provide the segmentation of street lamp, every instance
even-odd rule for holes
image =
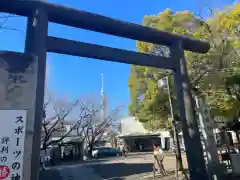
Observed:
[[[175,145],[176,161],[177,159],[176,166],[176,171],[175,173],[177,179],[178,177],[178,171],[182,171],[183,169],[182,159],[181,154],[181,150],[180,146],[178,133],[176,127],[176,121],[174,117],[173,109],[172,104],[171,95],[169,83],[169,79],[168,76],[166,76],[158,81],[158,86],[159,88],[163,88],[167,89],[168,93],[169,103],[170,109],[170,113],[172,121],[172,125],[173,133],[174,136],[173,141]]]

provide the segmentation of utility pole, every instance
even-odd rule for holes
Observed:
[[[178,133],[176,126],[176,121],[174,117],[174,113],[172,103],[170,87],[169,82],[169,78],[167,75],[164,79],[160,79],[164,82],[160,83],[164,86],[165,84],[167,87],[169,102],[170,112],[172,123],[173,136],[173,141],[175,145],[176,164],[175,175],[177,179],[178,177],[178,172],[183,170],[183,167],[181,153],[180,145]]]
[[[171,113],[172,122],[173,130],[175,145],[176,161],[177,159],[176,166],[176,170],[175,174],[177,179],[178,177],[178,171],[182,171],[183,169],[183,165],[182,161],[180,145],[178,133],[176,126],[176,119],[174,118],[174,114],[172,104],[170,88],[169,83],[169,79],[170,78],[166,77],[167,81],[167,86],[169,101]]]

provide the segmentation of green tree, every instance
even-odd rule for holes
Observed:
[[[136,66],[132,66],[131,73],[129,81],[129,85],[131,97],[131,103],[129,109],[132,115],[138,117],[139,121],[144,123],[145,126],[149,129],[155,129],[159,127],[163,127],[168,116],[169,107],[168,106],[168,99],[165,91],[160,91],[157,85],[157,81],[159,76],[150,70],[155,70],[151,68]],[[157,71],[159,70],[155,69],[157,73]]]
[[[150,123],[154,128],[164,127],[169,129],[168,117],[170,113],[168,95],[166,90],[157,86],[158,80],[170,74],[171,72],[165,70],[154,68],[147,67],[143,67],[132,65],[131,70],[129,81],[129,86],[131,98],[131,103],[129,107],[129,111],[134,115],[138,117],[140,121],[145,123],[144,124],[148,127]],[[167,9],[164,12],[160,13],[156,16],[145,16],[143,21],[143,25],[174,33],[187,34],[187,31],[181,26],[185,25],[187,21],[192,21],[196,19],[192,14],[187,11],[182,12],[174,14],[171,10]],[[139,52],[150,53],[157,55],[169,57],[169,51],[167,47],[157,45],[138,41],[137,44],[137,48]],[[171,91],[173,104],[176,105],[174,95],[172,79],[170,79]]]
[[[230,78],[239,71],[240,66],[239,55],[239,34],[238,27],[240,23],[240,5],[236,3],[233,7],[228,7],[223,11],[216,11],[208,21],[205,21],[188,11],[173,13],[171,10],[167,9],[155,16],[145,16],[143,20],[143,25],[161,30],[167,31],[173,33],[186,35],[195,38],[209,41],[211,45],[211,50],[206,54],[201,54],[189,52],[185,52],[192,87],[197,94],[205,98],[211,107],[211,111],[214,116],[222,116],[231,119],[233,115],[232,111],[235,111],[239,106],[233,100],[226,85]],[[157,87],[157,81],[164,76],[171,73],[165,70],[147,67],[143,67],[132,65],[129,80],[129,85],[131,100],[129,107],[130,114],[137,116],[139,120],[147,124],[153,122],[158,128],[166,125],[169,112],[168,100],[166,91]],[[137,48],[139,52],[150,53],[162,56],[169,56],[169,51],[166,47],[138,41],[137,44]],[[175,101],[173,85],[171,89],[173,96],[173,101]],[[174,107],[175,111],[178,107]]]
[[[206,22],[201,20],[198,30],[194,33],[194,37],[196,38],[208,40],[211,44],[211,49],[208,54],[202,55],[188,52],[186,56],[188,61],[188,66],[193,86],[197,86],[200,94],[205,97],[211,108],[212,115],[217,116],[222,116],[230,120],[234,119],[239,108],[238,103],[233,99],[229,93],[227,83],[230,79],[238,73],[240,66],[239,57],[239,34],[238,27],[240,23],[240,4],[236,4],[230,7],[226,7],[224,11],[218,11]],[[199,73],[202,76],[198,76]]]

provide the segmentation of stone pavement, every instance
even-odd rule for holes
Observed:
[[[152,162],[153,162],[151,154],[135,154],[137,155],[132,155],[126,158],[117,157],[113,158],[108,158],[105,160],[88,162],[84,164],[82,163],[77,164],[73,165],[66,165],[50,168],[50,169],[40,173],[40,180],[44,180],[48,179],[53,180],[105,180],[135,180],[140,179],[144,180],[152,179],[153,175],[152,168]],[[170,171],[174,170],[175,166],[175,156],[166,156],[164,160],[164,164],[166,169]],[[170,176],[161,179],[170,180]],[[183,156],[184,165],[186,168],[185,158]]]

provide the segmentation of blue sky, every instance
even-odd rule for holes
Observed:
[[[101,83],[101,78],[100,74],[103,73],[105,78],[105,91],[109,102],[107,103],[112,107],[121,104],[127,106],[130,100],[128,86],[128,81],[130,66],[125,64],[113,63],[102,61],[63,55],[51,54],[49,53],[47,58],[48,62],[49,74],[48,85],[50,90],[57,94],[57,96],[71,99],[76,98],[85,94],[94,93],[100,93]],[[74,7],[83,10],[92,12],[130,22],[141,24],[144,15],[152,15],[160,12],[167,8],[177,11],[188,10],[194,12],[199,12],[206,3],[213,8],[221,8],[227,4],[231,4],[234,0],[153,0],[149,1],[143,0],[50,0],[48,1]],[[50,24],[49,29],[49,35],[103,45],[132,50],[136,50],[136,45],[135,41],[88,31],[55,24]],[[0,45],[0,49],[19,51],[23,51],[24,45],[25,33],[21,32],[6,30],[0,30],[0,37],[1,41]],[[4,26],[19,29],[25,31],[26,23],[26,18],[11,18]]]

